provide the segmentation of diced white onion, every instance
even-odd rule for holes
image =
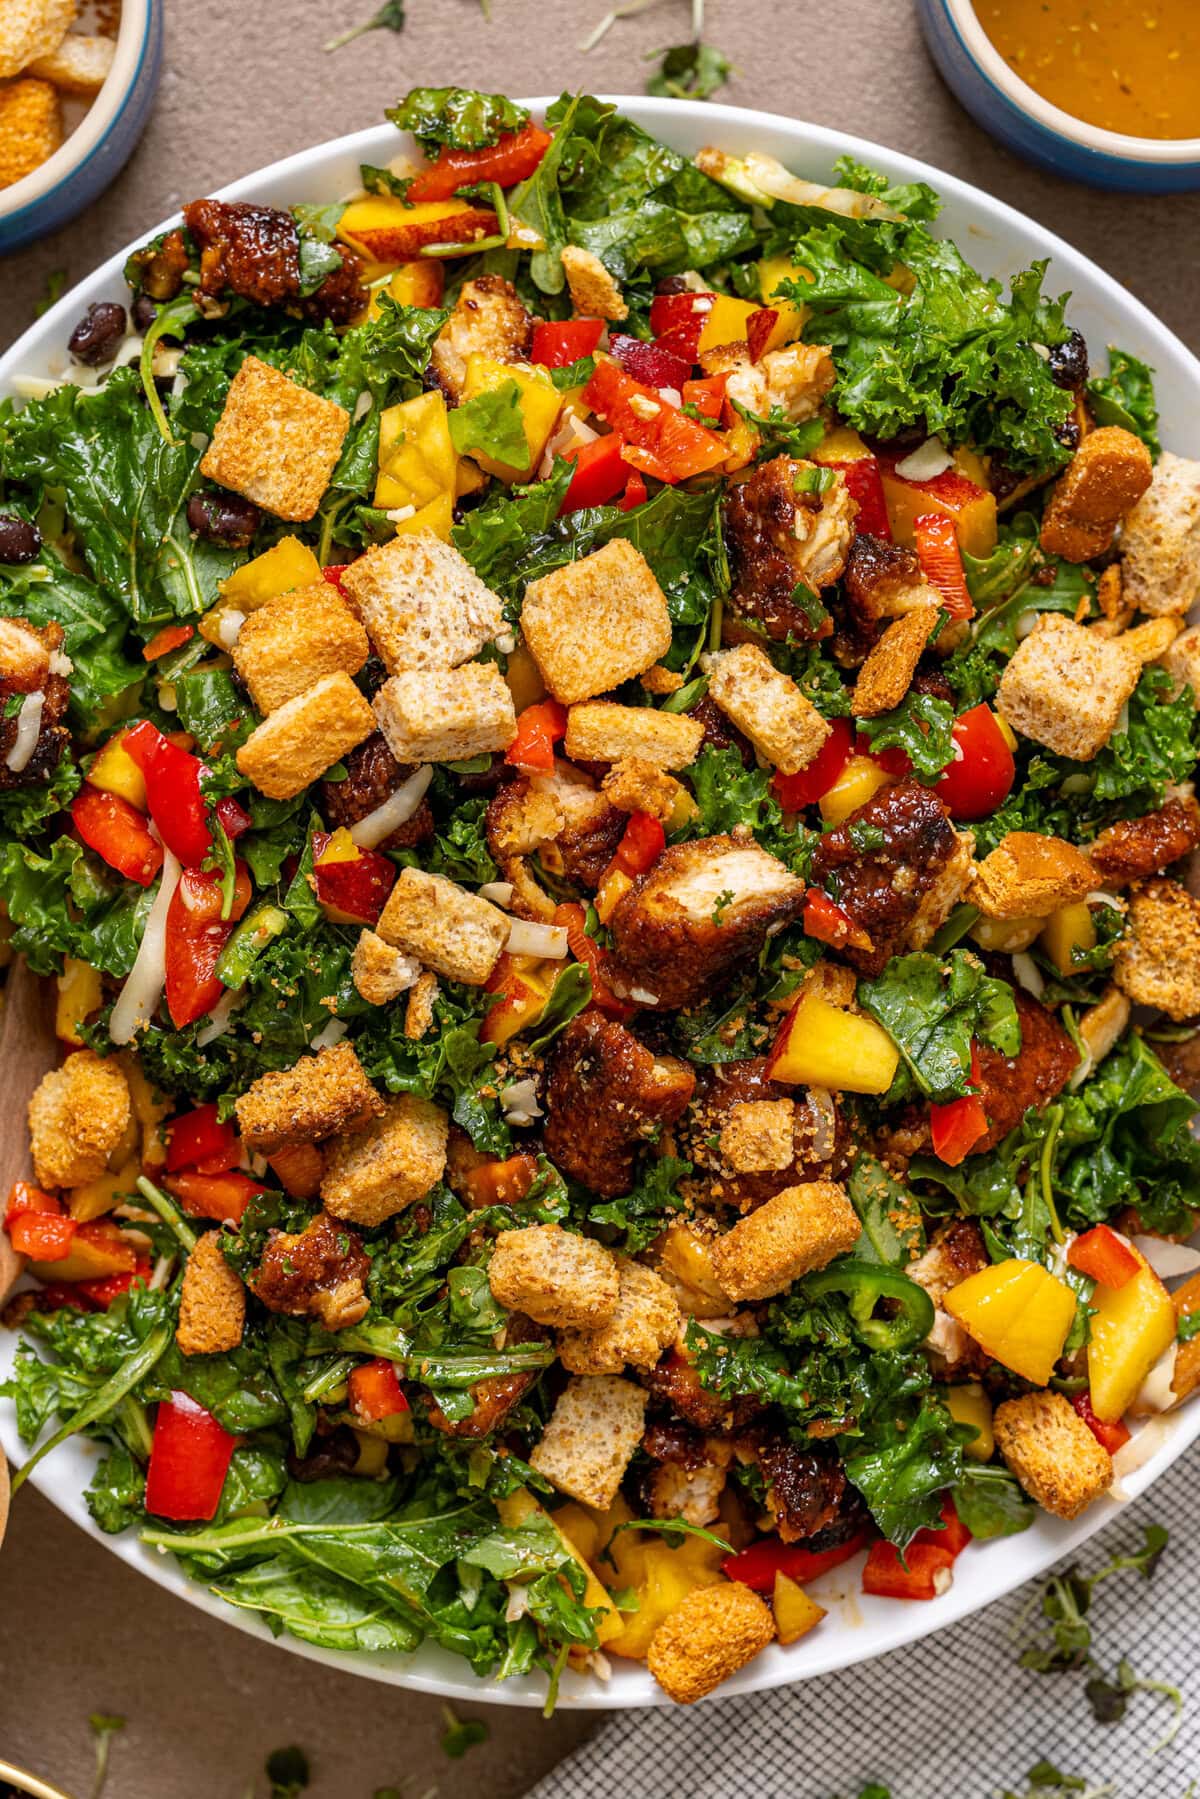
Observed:
[[[1016,621],[1015,634],[1020,641],[1030,635],[1036,626],[1039,615],[1035,609],[1030,609],[1021,613]]]
[[[190,434],[189,441],[193,449],[202,453],[208,448],[209,438],[207,434],[197,430]]]
[[[1172,1432],[1173,1422],[1162,1416],[1152,1418],[1113,1455],[1114,1473],[1119,1481],[1144,1465],[1161,1447]],[[1119,1491],[1115,1482],[1109,1496],[1118,1500],[1129,1499],[1129,1494]]]
[[[432,778],[433,770],[431,765],[422,765],[379,806],[351,827],[350,834],[353,842],[360,848],[374,848],[413,816],[419,808]]]
[[[1050,357],[1050,352],[1047,346],[1037,342],[1033,342],[1030,347],[1039,357],[1045,361],[1049,361]]]
[[[513,883],[509,881],[498,881],[485,884],[478,889],[480,896],[501,907],[506,907],[511,904],[515,889]]]
[[[1177,1395],[1172,1391],[1179,1345],[1177,1340],[1171,1342],[1145,1376],[1135,1396],[1130,1409],[1136,1414],[1158,1414],[1170,1410],[1177,1402]]]
[[[915,450],[895,465],[897,474],[904,480],[917,481],[932,480],[953,466],[953,460],[939,436],[933,435]]]
[[[837,1117],[835,1103],[829,1090],[823,1087],[810,1087],[808,1097],[813,1120],[811,1143],[812,1155],[816,1161],[823,1162],[831,1159],[835,1150]]]
[[[1032,957],[1026,952],[1017,952],[1011,958],[1013,971],[1019,985],[1036,999],[1042,995],[1045,985],[1043,977]]]
[[[204,1048],[224,1034],[230,1028],[235,1013],[246,997],[244,992],[232,989],[225,992],[218,1001],[197,1035],[197,1047]]]
[[[516,1585],[509,1583],[509,1596],[505,1610],[505,1622],[516,1623],[529,1612],[531,1600],[527,1585]]]
[[[222,648],[232,650],[236,644],[246,618],[246,614],[234,608],[222,612],[217,622],[217,635]]]
[[[550,925],[519,919],[513,919],[506,947],[508,953],[514,955],[526,955],[546,959],[564,959],[568,953],[567,931],[565,927]]]
[[[539,478],[546,478],[551,472],[556,457],[566,457],[571,450],[579,448],[596,439],[600,433],[572,412],[567,412],[560,421],[547,443],[537,471]]]
[[[147,918],[143,937],[132,969],[114,1005],[110,1018],[109,1035],[116,1045],[130,1044],[138,1030],[150,1022],[159,1002],[165,982],[165,945],[167,913],[182,873],[181,864],[169,849],[165,849],[160,887]]]
[[[174,712],[178,709],[177,695],[174,683],[170,682],[163,682],[158,684],[157,691],[158,704],[163,711]]]
[[[25,696],[16,720],[17,727],[14,742],[5,759],[7,768],[14,773],[21,773],[27,766],[37,745],[44,703],[44,693],[40,690]]]
[[[672,406],[678,409],[682,407],[683,401],[682,392],[672,387],[663,387],[658,390],[662,399]]]
[[[657,1005],[659,997],[656,993],[642,987],[635,986],[630,988],[630,998],[637,1003],[647,1005]]]
[[[531,1076],[518,1081],[510,1083],[500,1091],[499,1098],[506,1122],[515,1125],[526,1125],[545,1115],[538,1102],[536,1079]]]
[[[1138,1235],[1132,1238],[1133,1246],[1139,1250],[1156,1274],[1164,1279],[1182,1275],[1188,1275],[1200,1268],[1200,1251],[1190,1244],[1182,1244],[1147,1235]]]
[[[310,1042],[310,1047],[315,1050],[320,1050],[335,1045],[347,1034],[348,1026],[342,1018],[333,1017],[329,1022]]]
[[[152,361],[152,373],[155,380],[173,380],[178,371],[183,355],[183,347],[167,345],[161,342],[154,349]]]

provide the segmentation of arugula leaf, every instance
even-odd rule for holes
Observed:
[[[459,150],[477,150],[495,144],[503,133],[517,131],[529,121],[529,111],[506,96],[450,86],[441,88],[415,87],[394,107],[386,110],[386,116],[399,130],[411,132],[424,147],[444,144]]]
[[[521,405],[521,392],[515,380],[508,380],[495,388],[487,389],[456,407],[449,414],[450,434],[456,450],[462,455],[481,452],[496,461],[517,469],[525,469],[529,460],[529,448],[525,433]]]
[[[916,952],[894,958],[879,977],[858,982],[858,1002],[887,1032],[900,1050],[903,1066],[887,1098],[899,1098],[910,1088],[904,1070],[921,1093],[937,1102],[963,1096],[970,1090],[971,1040],[977,1037],[1010,1057],[1020,1052],[1021,1032],[1011,987],[1000,979],[987,976],[976,954],[955,948],[943,962],[929,952]]]
[[[1162,449],[1158,436],[1159,418],[1154,388],[1153,369],[1128,351],[1108,345],[1109,371],[1107,375],[1094,377],[1087,384],[1088,403],[1097,423],[1103,426],[1120,426],[1144,440],[1156,461]]]
[[[1033,1523],[1037,1511],[1013,1475],[1001,1467],[964,1461],[962,1475],[954,1489],[954,1505],[959,1517],[975,1539],[985,1540],[1021,1533]]]

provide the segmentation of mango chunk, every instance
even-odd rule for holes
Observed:
[[[1061,975],[1066,978],[1077,972],[1072,956],[1075,949],[1085,954],[1096,947],[1096,933],[1090,910],[1083,900],[1061,907],[1048,918],[1039,935],[1039,942]]]
[[[891,1086],[899,1061],[899,1052],[889,1035],[873,1020],[837,1007],[813,991],[802,995],[785,1022],[770,1061],[770,1079],[783,1083],[825,1087],[830,1090],[882,1094]]]
[[[825,1609],[809,1596],[804,1589],[784,1573],[777,1571],[774,1580],[772,1599],[777,1638],[784,1646],[799,1640],[813,1630],[827,1614]]]
[[[89,964],[73,957],[64,958],[63,972],[56,977],[55,1032],[59,1039],[77,1046],[83,1042],[78,1030],[88,1016],[99,1009],[104,999],[101,974]]]
[[[540,462],[558,419],[562,403],[561,395],[545,373],[532,367],[504,363],[477,353],[468,355],[463,397],[464,404],[484,393],[515,383],[518,390],[518,402],[529,455],[526,462],[519,466],[504,463],[482,451],[472,448],[471,457],[484,470],[509,483],[528,480]]]
[[[1094,1307],[1087,1354],[1091,1404],[1096,1417],[1104,1422],[1115,1422],[1124,1415],[1153,1365],[1176,1338],[1176,1312],[1170,1296],[1158,1276],[1137,1250],[1141,1265],[1137,1273],[1118,1289],[1097,1282],[1090,1303]]]
[[[820,799],[819,806],[822,817],[827,824],[837,826],[868,801],[877,790],[891,781],[892,777],[869,756],[853,755],[846,763],[836,782]]]
[[[982,1462],[990,1461],[994,1450],[993,1409],[991,1401],[979,1382],[972,1381],[950,1386],[944,1392],[945,1403],[955,1422],[970,1425],[975,1431],[975,1436],[964,1444],[963,1452],[968,1458]]]
[[[1010,1258],[982,1270],[952,1288],[945,1296],[944,1307],[991,1357],[1038,1386],[1046,1385],[1060,1356],[1075,1316],[1076,1298],[1072,1289],[1039,1264],[1019,1258]]]
[[[450,436],[445,399],[441,393],[433,390],[387,408],[380,415],[378,461],[379,470],[374,496],[374,506],[387,509],[409,506],[420,509],[441,496],[449,496],[455,493],[458,459]]]

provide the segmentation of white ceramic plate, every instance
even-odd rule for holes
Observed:
[[[1163,441],[1177,452],[1200,457],[1200,362],[1120,284],[1061,240],[988,195],[932,167],[855,138],[769,114],[725,106],[616,96],[618,105],[642,126],[689,155],[708,142],[738,154],[753,149],[775,155],[803,176],[829,181],[836,156],[849,151],[899,181],[927,179],[946,201],[939,229],[956,240],[969,261],[1003,281],[1038,257],[1052,257],[1047,291],[1072,290],[1071,321],[1086,336],[1094,361],[1103,366],[1105,345],[1115,341],[1156,368]],[[721,1696],[782,1686],[882,1654],[946,1626],[1034,1577],[1112,1520],[1119,1506],[1107,1498],[1072,1525],[1041,1514],[1032,1528],[1016,1538],[969,1546],[958,1562],[952,1590],[932,1603],[904,1603],[861,1596],[857,1560],[813,1583],[831,1614],[818,1631],[787,1649],[773,1645],[719,1691]],[[75,1439],[46,1459],[32,1477],[38,1490],[121,1559],[205,1611],[273,1643],[266,1627],[227,1606],[184,1576],[170,1556],[141,1546],[133,1533],[105,1537],[90,1520],[82,1496],[99,1451],[94,1444]],[[385,164],[399,148],[395,130],[383,125],[298,154],[222,190],[224,197],[277,204],[337,200],[357,187],[359,163]],[[543,1704],[545,1687],[540,1676],[493,1685],[473,1677],[459,1658],[425,1646],[409,1658],[317,1650],[284,1635],[277,1643],[291,1652],[377,1680],[468,1700],[530,1706]],[[68,333],[88,302],[124,298],[123,253],[114,257],[48,311],[0,361],[0,397],[14,392],[14,376],[62,373]],[[642,1665],[615,1660],[610,1684],[565,1676],[559,1703],[574,1708],[629,1708],[667,1702]],[[1141,1494],[1200,1434],[1200,1404],[1150,1427],[1154,1451],[1124,1483],[1128,1498]],[[23,1458],[11,1403],[0,1400],[0,1441],[15,1464]],[[0,1330],[0,1375],[8,1372],[17,1338]],[[539,113],[546,100],[528,102]]]

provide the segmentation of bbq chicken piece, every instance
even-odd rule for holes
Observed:
[[[247,1283],[267,1309],[282,1314],[314,1317],[331,1333],[359,1322],[369,1308],[364,1283],[370,1265],[357,1232],[322,1210],[299,1233],[270,1232],[258,1267]]]
[[[524,360],[530,345],[533,322],[512,284],[501,276],[485,274],[464,284],[454,310],[433,344],[431,368],[448,399],[459,400],[466,378],[468,356],[480,354],[504,363]]]
[[[70,696],[66,673],[72,665],[63,654],[64,630],[56,621],[39,628],[23,617],[0,618],[0,707],[5,715],[0,720],[0,790],[48,782],[70,741],[70,732],[62,722]]]
[[[207,298],[221,298],[227,291],[260,306],[283,306],[341,326],[352,322],[367,304],[368,294],[360,279],[361,262],[345,245],[338,247],[342,262],[311,295],[304,296],[300,262],[300,240],[295,220],[288,211],[250,203],[201,198],[183,207],[185,223],[200,252],[200,293]]]
[[[606,1199],[627,1193],[631,1187],[637,1147],[678,1118],[690,1100],[696,1077],[691,1065],[674,1057],[658,1057],[624,1026],[591,1010],[573,1019],[559,1039],[549,1060],[546,1093],[547,1122],[544,1133],[545,1152],[561,1171]]]
[[[809,640],[828,634],[828,620],[815,620],[793,597],[798,582],[815,592],[837,580],[844,570],[853,538],[857,506],[839,473],[823,492],[817,490],[818,465],[781,455],[759,466],[746,480],[734,486],[725,501],[724,526],[733,572],[731,604],[736,614],[761,624],[773,639],[795,638]]]
[[[846,1132],[833,1095],[812,1096],[805,1088],[788,1088],[770,1081],[767,1056],[714,1065],[700,1071],[694,1099],[674,1130],[676,1152],[693,1165],[697,1178],[681,1188],[690,1197],[718,1200],[746,1211],[791,1186],[839,1176],[845,1161]],[[754,1140],[746,1125],[755,1123],[765,1147],[756,1155],[746,1146]],[[770,1153],[771,1127],[779,1129],[782,1145],[778,1154]]]

